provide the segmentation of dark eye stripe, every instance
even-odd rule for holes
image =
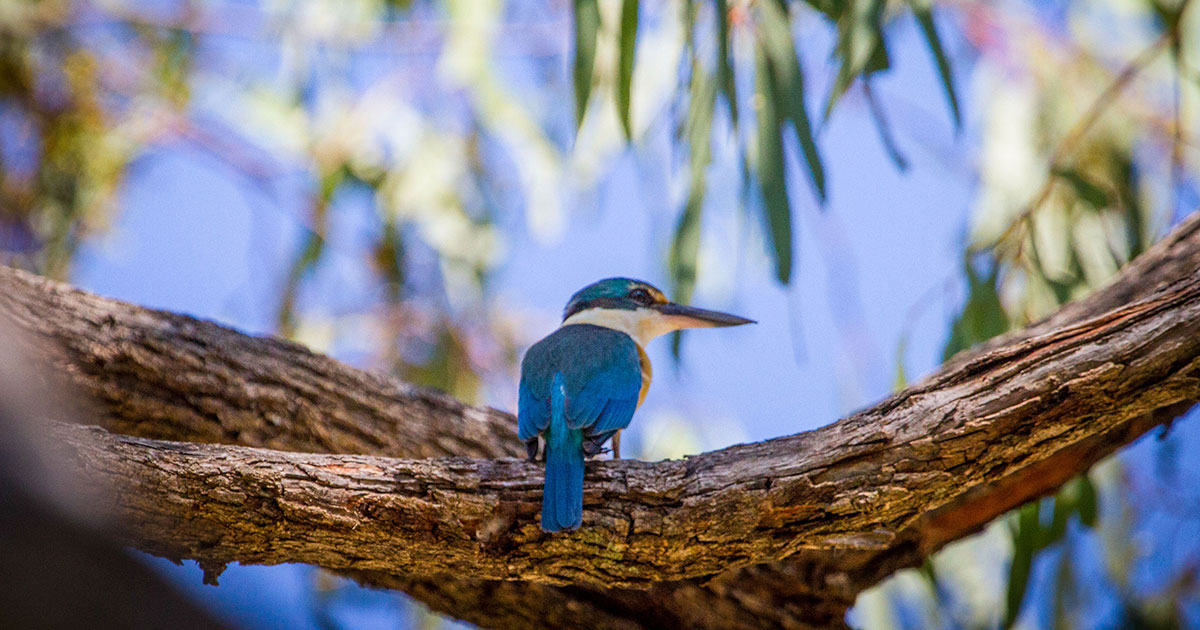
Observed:
[[[640,288],[636,288],[628,294],[630,298],[642,304],[651,304],[655,301],[647,290]]]

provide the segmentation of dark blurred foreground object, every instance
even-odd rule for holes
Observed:
[[[16,333],[6,314],[0,311],[0,629],[80,629],[84,628],[179,629],[230,627],[178,592],[153,570],[133,557],[107,534],[114,523],[105,513],[103,497],[85,496],[67,471],[73,467],[56,465],[56,452],[42,432],[48,420],[69,421],[84,411],[65,383],[44,367]]]

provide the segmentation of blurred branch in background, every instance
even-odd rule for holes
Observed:
[[[647,152],[664,138],[679,159],[666,166],[670,188],[661,257],[677,299],[685,301],[712,279],[703,273],[729,236],[714,228],[735,212],[755,226],[770,266],[755,271],[789,284],[796,276],[800,232],[795,210],[836,200],[838,180],[860,186],[878,174],[829,169],[824,131],[846,106],[865,103],[885,152],[903,169],[905,140],[924,132],[899,110],[944,107],[946,124],[975,148],[974,157],[953,150],[953,167],[979,171],[970,232],[963,245],[962,287],[943,349],[946,358],[1014,328],[1025,326],[1094,291],[1149,247],[1173,220],[1199,202],[1200,13],[1186,0],[1029,3],[851,0],[637,2],[288,1],[260,4],[189,2],[168,5],[45,1],[0,3],[0,254],[7,264],[66,280],[81,244],[98,241],[118,217],[123,185],[141,159],[182,145],[210,155],[300,228],[289,263],[276,279],[276,331],[320,350],[336,350],[339,331],[357,330],[371,351],[363,361],[470,402],[506,398],[526,326],[495,303],[489,283],[521,229],[539,243],[555,242],[570,223],[564,200],[598,190],[626,148]],[[1077,493],[1066,508],[1050,500],[1015,515],[1007,538],[1016,558],[1007,574],[1007,611],[988,624],[1020,623],[1023,586],[1047,541],[1041,525],[1060,533],[1054,514],[1081,516]],[[936,86],[921,103],[904,103],[885,85],[905,36],[918,40]],[[365,270],[381,289],[349,312],[325,309],[319,285],[337,263]],[[712,202],[715,166],[741,169],[741,205]],[[365,247],[346,247],[348,224],[365,225]],[[1092,474],[1101,499],[1115,491]]]

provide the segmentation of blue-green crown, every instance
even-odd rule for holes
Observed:
[[[638,280],[618,277],[600,280],[586,286],[575,293],[566,305],[563,316],[564,320],[576,313],[589,308],[605,308],[633,310],[639,307],[666,302],[662,292],[648,283]]]

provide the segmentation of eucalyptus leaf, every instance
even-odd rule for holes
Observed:
[[[870,78],[864,78],[864,88],[870,112],[878,134],[888,156],[900,171],[908,171],[908,161],[899,148],[889,122],[881,105],[875,95]]]
[[[694,181],[684,210],[681,215],[672,241],[669,260],[669,267],[673,284],[673,294],[676,301],[683,303],[689,302],[694,291],[697,268],[703,200],[703,185],[696,186]],[[674,331],[671,337],[671,354],[677,361],[681,356],[683,331]]]
[[[883,11],[887,2],[883,0],[850,0],[837,20],[838,39],[835,48],[835,55],[839,63],[839,68],[825,106],[824,118],[828,119],[833,107],[854,81],[863,74],[883,70],[889,66],[882,30]]]
[[[714,77],[703,69],[697,59],[693,57],[690,92],[691,96],[685,130],[689,147],[689,189],[686,203],[676,228],[669,253],[668,264],[675,300],[686,304],[691,301],[697,273],[703,203],[707,187],[706,171],[711,161],[712,122],[718,85]],[[679,358],[682,345],[682,334],[678,332],[672,335],[671,344],[673,357]]]
[[[1068,483],[1054,498],[1046,501],[1053,505],[1051,521],[1048,527],[1042,528],[1036,549],[1040,550],[1057,542],[1066,534],[1068,524],[1071,518],[1077,511],[1077,497],[1072,484]]]
[[[627,139],[631,141],[633,135],[630,110],[631,106],[631,91],[633,67],[635,58],[639,7],[638,0],[623,0],[622,6],[619,39],[619,56],[617,86],[617,96],[618,114]]]
[[[1012,534],[1013,546],[1013,555],[1006,592],[1006,606],[1004,620],[1001,627],[1005,629],[1011,628],[1017,619],[1026,592],[1034,555],[1037,550],[1037,543],[1040,535],[1039,502],[1031,501],[1018,509],[1017,524]]]
[[[577,130],[582,124],[590,97],[597,39],[597,34],[600,24],[598,0],[575,0],[573,14],[575,51],[573,65],[573,78],[575,98],[576,124]]]
[[[1098,516],[1098,504],[1096,488],[1086,473],[1079,477],[1076,481],[1078,492],[1077,500],[1079,517],[1082,524],[1089,528],[1094,528],[1096,524]]]
[[[961,129],[962,122],[960,108],[953,78],[952,68],[934,21],[931,2],[918,0],[908,0],[930,52],[934,59],[946,98],[957,130]]]
[[[941,589],[939,583],[932,556],[927,556],[918,570],[920,574],[925,580],[928,585],[935,600],[940,603],[942,600]]]
[[[717,82],[729,108],[732,125],[736,130],[739,117],[734,66],[731,58],[730,41],[731,37],[730,22],[730,11],[727,0],[716,0],[717,20],[718,55],[717,60]]]
[[[1146,218],[1140,192],[1138,168],[1127,155],[1118,155],[1114,157],[1117,174],[1117,196],[1124,214],[1126,230],[1126,238],[1128,259],[1131,260],[1141,254],[1148,245],[1149,238],[1145,222]]]
[[[700,236],[701,216],[706,188],[706,171],[711,159],[711,127],[715,103],[716,86],[713,77],[704,72],[697,63],[694,68],[691,103],[685,128],[690,148],[689,188],[688,197],[676,228],[669,253],[668,264],[673,283],[673,293],[677,301],[686,303],[690,301],[695,283]]]
[[[396,303],[400,300],[406,279],[405,250],[403,239],[398,225],[393,217],[389,216],[384,222],[380,241],[375,245],[373,254],[377,268],[382,272],[386,282],[385,288],[389,302]]]
[[[897,344],[895,363],[894,369],[895,377],[893,381],[893,391],[898,392],[904,389],[908,384],[908,379],[905,368],[905,358],[908,340],[907,334],[902,334]]]
[[[676,301],[686,303],[690,301],[694,290],[696,275],[700,236],[701,218],[704,197],[703,190],[703,181],[698,184],[693,183],[684,210],[679,219],[672,242],[669,258],[669,265],[673,283],[673,295]]]
[[[823,203],[826,199],[826,178],[823,163],[813,133],[805,102],[803,73],[799,61],[787,14],[775,2],[762,2],[762,50],[766,56],[765,66],[772,76],[771,80],[775,114],[791,123],[806,162],[810,179],[819,200]]]
[[[775,261],[776,277],[784,285],[790,281],[792,266],[791,212],[784,170],[784,159],[782,143],[782,124],[777,107],[779,103],[778,90],[771,67],[771,63],[763,49],[756,50],[756,97],[757,111],[756,134],[756,172],[762,197],[768,235]]]
[[[1008,330],[1009,323],[997,291],[998,271],[994,266],[988,274],[981,276],[968,259],[964,266],[967,279],[968,296],[962,311],[955,319],[951,327],[951,334],[943,352],[943,360],[947,360],[958,352],[987,340]]]
[[[844,15],[848,4],[854,0],[805,0],[806,4],[816,10],[835,23]]]
[[[1078,597],[1078,583],[1073,569],[1072,550],[1068,548],[1059,558],[1059,565],[1054,579],[1053,604],[1051,615],[1051,629],[1056,630],[1069,630],[1076,627],[1073,618]]]
[[[1057,166],[1052,169],[1052,174],[1070,185],[1078,197],[1094,209],[1100,210],[1106,208],[1110,205],[1109,194],[1101,187],[1090,180],[1073,167]]]

